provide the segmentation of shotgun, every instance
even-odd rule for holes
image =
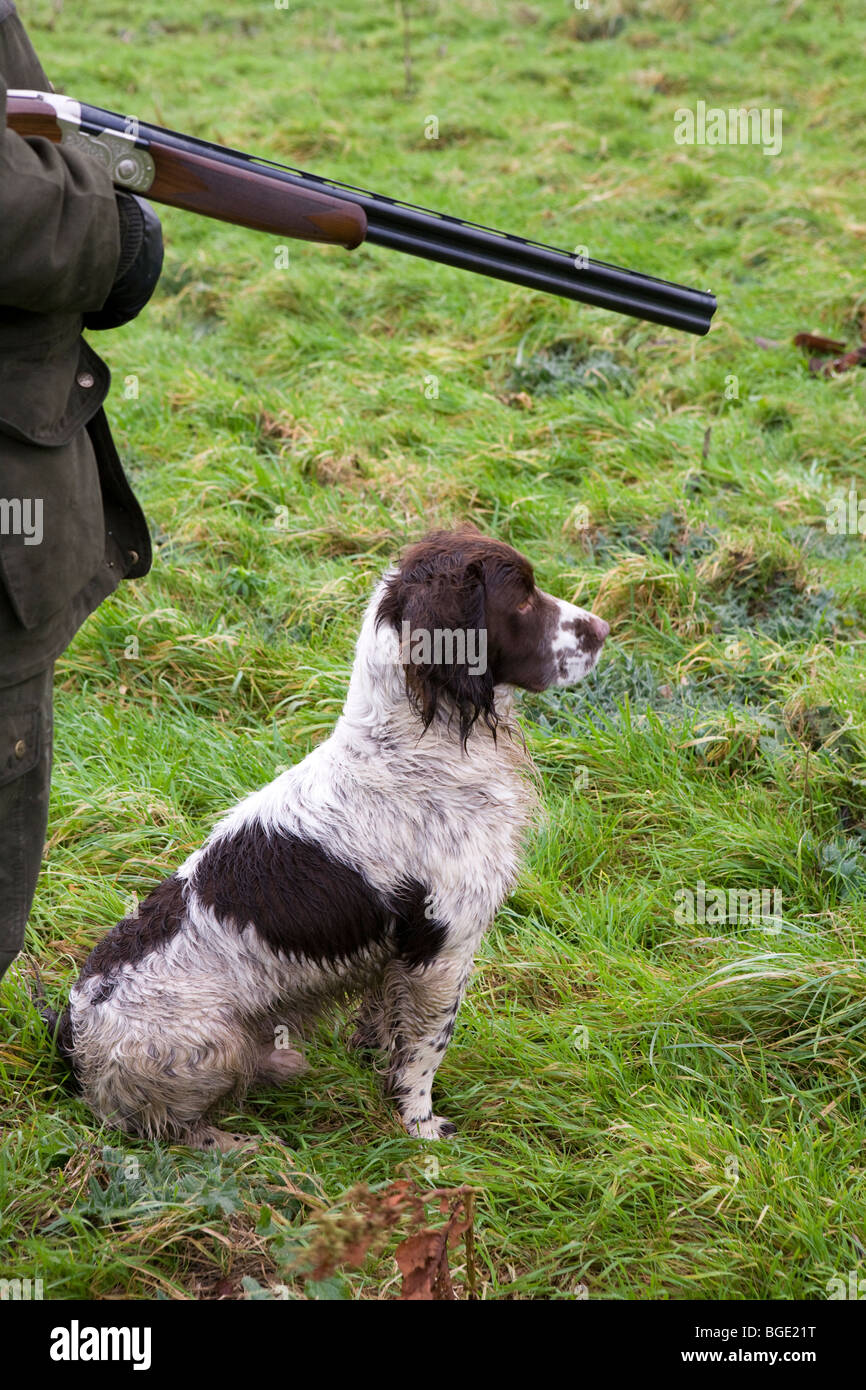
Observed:
[[[145,195],[156,202],[285,237],[355,248],[366,242],[699,335],[707,333],[717,304],[713,295],[439,213],[89,105],[55,93],[15,90],[7,92],[6,125],[24,138],[42,137],[81,151],[103,163],[116,187]]]

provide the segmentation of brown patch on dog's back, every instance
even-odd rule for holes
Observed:
[[[78,983],[94,976],[103,976],[104,982],[92,1003],[104,1002],[112,995],[116,974],[124,965],[135,965],[153,951],[165,946],[180,929],[185,915],[186,907],[183,882],[175,875],[171,875],[154,889],[140,905],[137,914],[123,919],[98,943],[85,962]]]

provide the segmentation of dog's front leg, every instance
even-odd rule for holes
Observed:
[[[388,1090],[396,1099],[404,1126],[414,1138],[443,1138],[456,1133],[456,1125],[432,1113],[432,1090],[433,1080],[454,1030],[456,1015],[471,971],[472,957],[460,954],[439,957],[422,966],[410,966],[399,960],[391,961],[386,970],[384,985],[384,1013],[389,1054]]]

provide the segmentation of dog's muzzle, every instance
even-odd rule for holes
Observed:
[[[553,684],[559,686],[571,685],[581,680],[598,662],[603,645],[610,632],[609,624],[602,618],[561,600],[557,600],[560,611],[559,627],[553,638],[552,651],[555,669]]]

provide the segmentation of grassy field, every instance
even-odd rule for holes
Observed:
[[[319,5],[90,0],[85,27],[73,8],[26,2],[20,7],[55,85],[93,102],[718,293],[721,309],[702,341],[386,252],[293,246],[282,269],[275,239],[165,210],[166,268],[155,301],[138,322],[97,340],[114,371],[110,418],[157,541],[152,575],[123,589],[88,622],[58,668],[56,761],[49,845],[20,969],[5,979],[0,1057],[0,1273],[42,1279],[45,1297],[396,1298],[393,1243],[322,1283],[305,1277],[305,1252],[357,1183],[474,1188],[476,1287],[484,1299],[818,1299],[866,1258],[864,1103],[866,812],[864,537],[827,532],[827,503],[865,485],[863,369],[831,379],[811,373],[792,335],[806,329],[858,345],[866,334],[866,141],[860,100],[866,17],[856,7],[642,0],[574,8],[564,0],[421,2]],[[614,629],[599,671],[580,688],[524,699],[523,723],[543,780],[545,812],[518,886],[487,938],[436,1092],[460,1136],[441,1145],[413,1144],[336,1027],[322,1034],[303,1082],[250,1099],[229,1123],[261,1139],[256,1152],[208,1158],[103,1132],[65,1090],[27,991],[34,959],[57,1002],[96,938],[200,842],[219,812],[319,742],[340,711],[361,611],[375,578],[408,538],[467,517],[528,553],[544,587],[604,614]],[[698,104],[781,109],[783,147],[677,145],[674,111]],[[738,893],[778,890],[778,921],[686,920],[681,903],[700,886]],[[462,1246],[452,1258],[459,1293],[467,1282]]]

